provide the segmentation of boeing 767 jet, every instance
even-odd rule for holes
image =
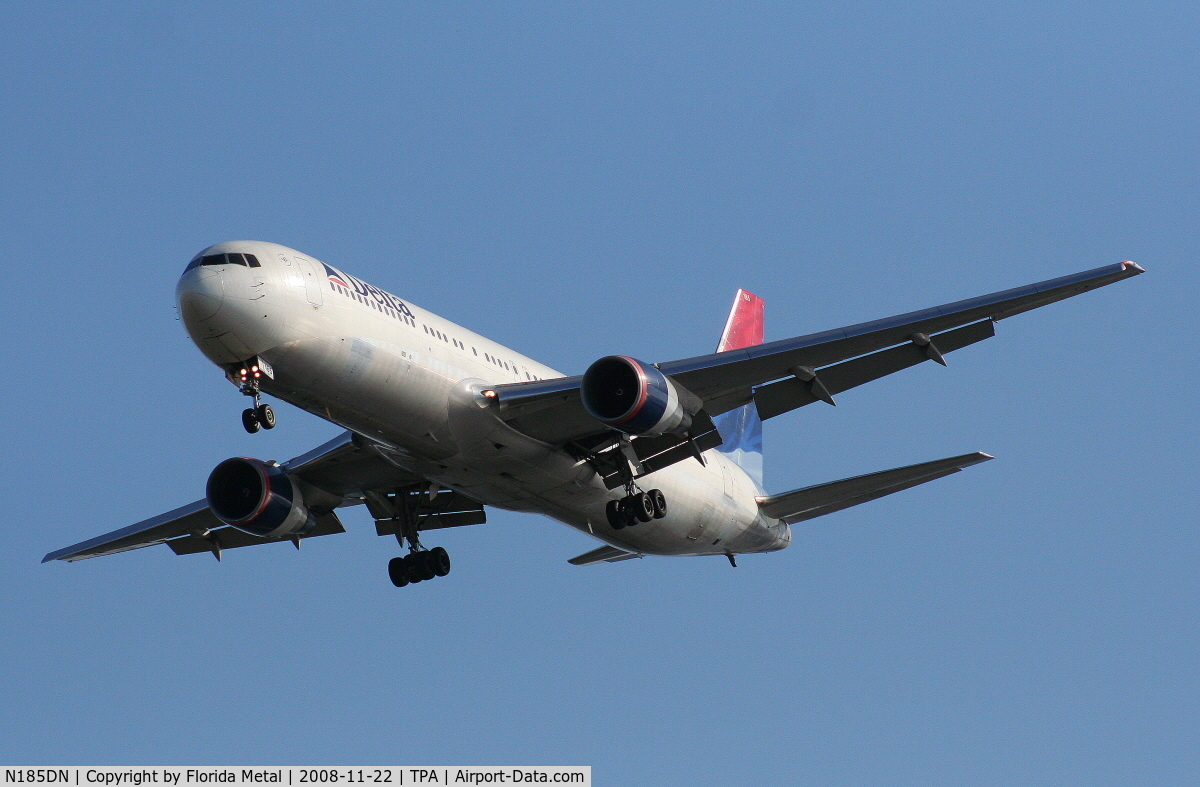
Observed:
[[[946,354],[994,335],[995,322],[1144,272],[1128,261],[1005,291],[856,325],[763,344],[763,299],[739,289],[714,354],[653,364],[620,354],[598,359],[580,375],[567,376],[310,256],[271,242],[232,241],[207,248],[188,263],[176,288],[180,317],[194,343],[252,403],[241,418],[250,433],[276,426],[275,410],[260,397],[266,393],[344,428],[342,435],[283,464],[241,456],[222,461],[209,475],[204,497],[181,508],[48,554],[43,561],[73,561],[164,543],[177,555],[210,552],[219,560],[226,549],[344,533],[338,509],[361,504],[370,512],[379,535],[394,536],[407,553],[389,561],[388,575],[396,587],[444,576],[451,570],[447,551],[421,543],[431,530],[484,523],[486,506],[546,515],[594,537],[602,545],[569,561],[581,566],[653,555],[734,556],[782,549],[790,543],[791,525],[934,480],[992,458],[984,453],[971,453],[774,494],[762,488],[762,421],[818,401],[832,404],[841,392],[927,360],[944,365]]]

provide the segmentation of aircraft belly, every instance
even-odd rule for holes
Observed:
[[[701,467],[689,468],[684,463],[647,476],[639,481],[643,489],[660,488],[669,500],[667,517],[617,530],[609,525],[605,511],[607,502],[620,496],[624,491],[608,491],[588,468],[589,477],[583,475],[530,499],[527,506],[502,506],[542,513],[621,549],[652,555],[697,555],[773,551],[785,547],[790,537],[789,527],[762,519],[751,496],[736,500],[725,495],[718,474],[715,485],[710,470]]]

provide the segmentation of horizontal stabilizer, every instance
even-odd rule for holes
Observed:
[[[602,562],[615,562],[640,557],[637,554],[606,545],[569,560],[570,564],[579,566],[590,565]]]
[[[767,516],[790,524],[810,519],[857,505],[955,473],[969,466],[990,460],[992,456],[982,452],[968,454],[874,473],[809,487],[780,494],[756,498],[761,511]]]

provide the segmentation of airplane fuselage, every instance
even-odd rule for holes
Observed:
[[[790,542],[790,527],[762,514],[754,498],[761,493],[744,470],[717,449],[704,452],[705,464],[689,459],[641,478],[641,487],[662,489],[670,503],[665,517],[616,531],[609,523],[604,506],[625,493],[607,488],[588,462],[511,428],[481,401],[481,391],[498,384],[564,377],[559,372],[290,248],[263,242],[240,241],[219,244],[203,251],[182,275],[177,292],[181,319],[194,342],[210,360],[226,370],[256,355],[270,363],[274,377],[261,380],[262,391],[367,438],[395,465],[493,507],[547,515],[619,548],[642,554],[671,555],[733,554],[781,550]],[[204,255],[251,254],[257,264],[196,264]]]

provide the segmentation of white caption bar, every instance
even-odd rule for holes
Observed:
[[[591,766],[426,766],[261,767],[227,766],[212,767],[138,766],[116,767],[112,766],[72,767],[6,767],[2,769],[3,785],[62,785],[66,787],[143,787],[150,785],[172,787],[218,787],[252,785],[281,785],[289,787],[329,787],[333,785],[440,785],[511,785],[534,784],[591,786]]]

